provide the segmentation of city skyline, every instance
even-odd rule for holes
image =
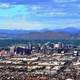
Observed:
[[[69,27],[75,27],[79,28],[80,24],[80,1],[78,0],[24,0],[26,1],[20,0],[0,0],[0,29],[27,29],[32,30],[47,29],[54,29],[58,28],[57,29]]]

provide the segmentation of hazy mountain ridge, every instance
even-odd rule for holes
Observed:
[[[0,32],[0,37],[7,38],[5,37],[12,38],[25,39],[80,39],[80,29],[70,27],[68,28],[61,29],[51,30],[44,30],[46,29],[42,30],[37,30],[39,31],[35,30],[11,30],[1,29]]]
[[[76,34],[80,32],[80,29],[71,27],[67,27],[69,28],[59,29],[57,29],[53,31],[60,32],[65,32],[73,34]]]

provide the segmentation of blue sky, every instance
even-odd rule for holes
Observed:
[[[80,26],[80,0],[0,0],[0,28],[3,29],[30,29],[34,30],[47,28],[50,29],[62,28],[69,27],[75,27],[79,28]]]

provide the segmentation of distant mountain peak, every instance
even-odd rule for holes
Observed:
[[[74,34],[80,32],[80,29],[73,27],[66,27],[68,28],[58,29],[57,29],[53,31],[60,32],[64,32]]]

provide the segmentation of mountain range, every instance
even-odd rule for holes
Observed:
[[[45,29],[41,30],[12,30],[4,29],[0,29],[0,38],[10,38],[23,39],[27,39],[31,40],[36,39],[34,40],[41,39],[39,40],[44,39],[80,39],[80,29],[71,27],[67,27],[69,28],[58,29],[52,30]]]

